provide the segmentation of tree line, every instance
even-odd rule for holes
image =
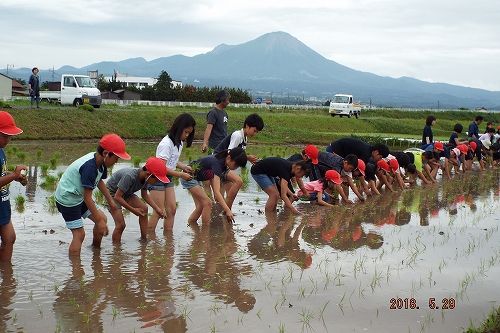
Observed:
[[[172,87],[172,80],[169,74],[165,71],[161,71],[156,83],[152,86],[148,86],[141,89],[134,87],[127,87],[126,84],[115,79],[109,82],[105,79],[103,75],[99,75],[97,82],[97,86],[100,91],[114,91],[120,89],[124,89],[141,94],[141,100],[164,101],[203,102],[215,102],[217,92],[223,89],[227,90],[231,94],[231,103],[251,103],[252,99],[248,91],[239,88],[223,87],[218,86],[208,87],[198,87],[191,85],[187,85]]]

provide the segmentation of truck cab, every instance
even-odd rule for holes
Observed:
[[[357,119],[359,117],[361,108],[359,104],[353,102],[353,96],[345,94],[336,94],[330,103],[329,112],[333,118],[337,115],[340,117],[346,116],[350,118],[353,114]]]
[[[100,107],[102,100],[100,91],[96,87],[94,83],[89,76],[81,75],[74,75],[64,74],[61,79],[61,104],[73,104],[74,106],[78,106],[82,104],[90,104],[96,107]]]

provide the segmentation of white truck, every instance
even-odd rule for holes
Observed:
[[[361,112],[361,105],[353,102],[353,96],[344,94],[336,94],[330,103],[329,109],[329,113],[330,113],[332,117],[339,115],[339,117],[347,116],[349,118],[352,116],[359,117]]]
[[[56,86],[49,84],[49,91],[40,91],[40,98],[42,101],[57,102],[63,105],[73,105],[77,107],[83,104],[89,104],[97,108],[99,108],[102,102],[101,93],[89,76],[84,75],[62,74],[60,85],[55,81]]]

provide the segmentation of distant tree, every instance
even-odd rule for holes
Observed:
[[[158,80],[154,86],[154,88],[156,95],[156,99],[158,100],[167,101],[174,100],[174,93],[171,85],[172,81],[171,77],[170,76],[166,71],[162,70],[158,78],[156,79]]]
[[[97,88],[101,91],[109,91],[109,83],[105,78],[103,74],[100,74],[97,79]]]
[[[48,81],[44,81],[40,86],[40,90],[49,90]]]

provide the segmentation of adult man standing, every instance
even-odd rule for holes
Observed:
[[[39,71],[37,67],[32,68],[32,75],[30,76],[28,84],[29,88],[29,93],[31,97],[31,108],[33,108],[33,105],[36,100],[36,107],[39,108],[40,94],[40,84],[39,77],[38,75]]]
[[[204,136],[202,147],[202,152],[206,152],[209,147],[209,153],[211,153],[227,135],[227,129],[228,115],[225,109],[229,104],[230,95],[227,91],[223,90],[217,93],[215,102],[216,104],[209,112],[207,115],[207,126],[205,131]]]

